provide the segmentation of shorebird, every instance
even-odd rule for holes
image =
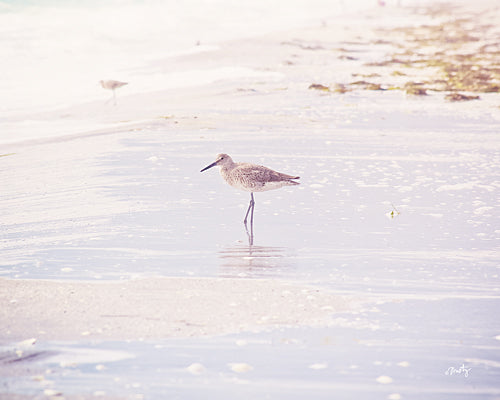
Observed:
[[[245,216],[244,223],[246,225],[248,216],[251,210],[251,226],[253,226],[254,198],[253,193],[266,191],[280,188],[284,186],[289,186],[298,185],[299,182],[294,181],[300,177],[277,172],[264,166],[248,163],[235,163],[229,155],[225,154],[218,154],[214,162],[201,170],[200,173],[215,166],[219,166],[221,175],[228,184],[236,188],[250,193],[251,196],[250,203]]]
[[[116,105],[116,97],[115,90],[123,86],[128,84],[128,82],[122,82],[114,80],[100,80],[100,82],[101,86],[105,89],[111,90],[113,91],[113,95],[114,105]]]

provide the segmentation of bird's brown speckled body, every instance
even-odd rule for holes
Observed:
[[[219,154],[216,159],[221,159],[218,165],[220,166],[220,173],[224,180],[230,185],[238,189],[249,192],[261,192],[280,188],[284,186],[290,186],[297,185],[300,183],[293,181],[300,178],[296,176],[293,176],[278,172],[264,166],[248,163],[235,163],[227,154]]]

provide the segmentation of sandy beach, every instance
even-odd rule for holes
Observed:
[[[278,326],[307,325],[329,325],[332,313],[352,311],[360,307],[351,299],[332,295],[318,288],[301,286],[271,280],[191,278],[169,278],[160,277],[120,282],[72,282],[29,280],[0,280],[2,309],[0,318],[4,322],[0,330],[0,337],[3,342],[20,342],[29,338],[40,340],[74,340],[84,338],[92,340],[129,340],[216,335],[268,329]]]
[[[0,257],[0,399],[78,399],[239,398],[302,399],[358,398],[375,399],[499,399],[500,331],[495,317],[499,304],[499,217],[500,119],[498,53],[500,8],[491,1],[475,4],[436,4],[417,7],[373,6],[331,14],[312,8],[308,24],[220,39],[224,32],[213,32],[194,47],[165,58],[155,57],[159,41],[152,39],[151,56],[115,69],[117,76],[96,77],[92,90],[79,80],[71,92],[63,91],[24,102],[21,94],[0,110],[0,172],[2,179]],[[249,161],[300,177],[301,186],[256,194],[253,245],[242,222],[250,196],[226,185],[215,169],[200,173],[222,151],[239,161]],[[116,91],[116,106],[97,81],[110,78],[129,82]],[[93,34],[111,48],[110,32]],[[132,46],[141,49],[141,37]]]

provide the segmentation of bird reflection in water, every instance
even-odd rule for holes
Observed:
[[[281,247],[258,246],[252,245],[237,244],[235,245],[226,247],[219,252],[219,257],[221,260],[221,267],[225,276],[235,276],[250,275],[251,277],[262,276],[267,276],[280,273],[285,269],[291,268],[291,261],[292,256],[288,253],[290,249]]]

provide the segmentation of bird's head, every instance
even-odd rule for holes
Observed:
[[[226,154],[222,153],[216,156],[216,160],[211,164],[201,170],[200,172],[202,172],[215,166],[219,165],[223,165],[227,163],[232,163],[232,160],[230,156]]]

